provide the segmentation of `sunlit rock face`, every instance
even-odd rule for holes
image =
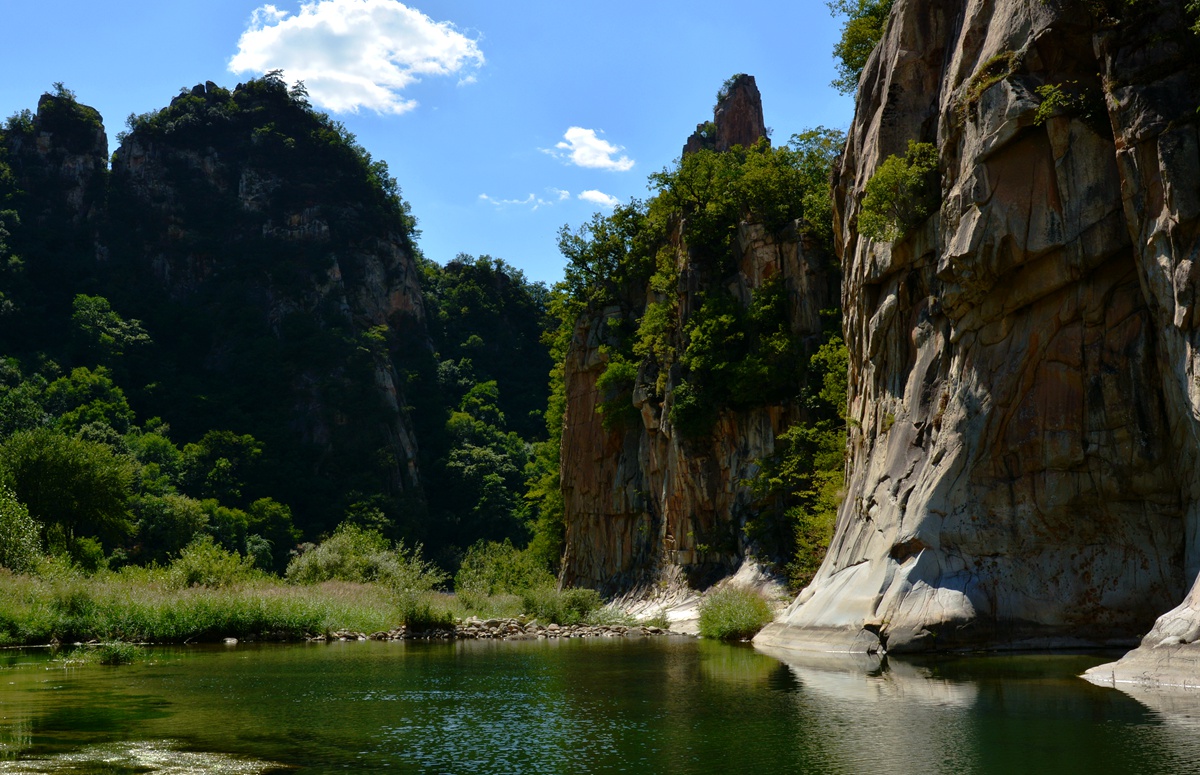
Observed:
[[[1146,3],[1120,20],[1097,21],[1082,4],[965,0],[896,0],[886,32],[860,82],[856,115],[835,181],[835,216],[844,268],[843,302],[850,359],[850,437],[847,486],[832,546],[816,579],[757,641],[793,649],[904,650],[1129,643],[1183,597],[1200,566],[1197,526],[1200,337],[1194,320],[1200,237],[1200,38],[1190,32],[1179,0]],[[910,140],[937,145],[941,209],[891,245],[860,238],[855,230],[866,183],[889,155],[903,155]],[[1054,110],[1046,101],[1048,84],[1076,96]],[[1190,606],[1179,614],[1200,626]]]
[[[739,74],[730,79],[719,93],[712,123],[698,125],[696,131],[688,138],[683,150],[684,154],[707,148],[721,152],[727,151],[737,144],[747,148],[768,135],[763,116],[761,96],[753,75]]]

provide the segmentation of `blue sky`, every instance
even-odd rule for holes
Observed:
[[[387,161],[421,225],[420,246],[427,256],[443,263],[462,252],[497,256],[522,269],[532,279],[554,283],[563,274],[556,233],[565,223],[574,228],[605,207],[604,198],[645,197],[648,175],[670,164],[697,123],[710,119],[716,91],[728,76],[743,71],[756,77],[776,143],[812,126],[847,127],[853,104],[827,84],[835,76],[830,52],[839,27],[822,0],[718,2],[714,0],[609,0],[604,3],[476,0],[323,0],[306,3],[282,0],[270,5],[250,0],[80,2],[49,0],[41,3],[12,3],[6,10],[6,43],[0,50],[0,116],[35,107],[39,95],[58,80],[103,114],[112,144],[127,115],[161,108],[181,89],[209,79],[229,87],[269,67],[283,67],[289,82],[302,74],[317,105],[342,120],[374,156]]]

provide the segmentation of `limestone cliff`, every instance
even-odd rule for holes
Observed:
[[[845,274],[843,297],[850,364],[849,480],[833,543],[817,578],[757,641],[792,648],[904,651],[951,648],[1125,643],[1147,630],[1156,616],[1180,600],[1200,569],[1200,448],[1196,271],[1200,257],[1200,44],[1179,0],[1147,0],[1107,12],[1099,4],[965,0],[896,0],[885,33],[860,80],[856,114],[835,183],[835,223]],[[888,155],[903,155],[909,140],[937,145],[940,209],[891,244],[857,234],[864,189]],[[1196,639],[1194,604],[1176,611],[1190,626],[1159,622],[1158,631],[1189,643]]]
[[[628,421],[614,425],[605,421],[604,409],[613,399],[601,382],[623,331],[635,327],[653,305],[673,311],[665,349],[678,356],[688,347],[689,331],[704,301],[719,298],[744,310],[769,287],[783,289],[786,325],[793,338],[811,351],[822,332],[821,310],[836,306],[837,275],[824,252],[805,235],[803,222],[791,221],[776,229],[750,219],[735,223],[728,256],[720,259],[687,240],[688,216],[678,210],[669,216],[669,231],[656,259],[669,264],[670,289],[642,279],[611,305],[580,315],[575,324],[565,362],[566,401],[561,450],[561,478],[566,528],[562,573],[563,584],[592,587],[607,593],[703,587],[735,570],[750,548],[743,529],[747,519],[773,507],[758,500],[746,483],[758,470],[760,461],[774,453],[776,437],[802,415],[796,384],[780,399],[719,407],[702,433],[688,435],[673,418],[689,377],[677,356],[640,356],[626,403]],[[761,103],[752,77],[740,75],[719,100],[710,140],[729,147],[756,142],[763,134]]]

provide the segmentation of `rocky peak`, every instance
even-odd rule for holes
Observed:
[[[720,90],[712,121],[697,125],[696,131],[688,138],[683,150],[684,155],[706,148],[720,152],[727,151],[735,145],[748,147],[767,135],[763,116],[761,96],[753,76],[745,74],[738,74],[727,80]]]
[[[25,113],[17,116],[5,134],[10,153],[10,161],[23,187],[45,207],[41,218],[49,217],[50,210],[63,215],[62,206],[69,221],[76,224],[94,217],[108,158],[108,143],[101,116],[94,108],[78,103],[71,92],[61,88],[56,94],[44,93],[39,100],[36,114]]]

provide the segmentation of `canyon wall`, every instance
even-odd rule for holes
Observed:
[[[822,333],[821,311],[836,306],[837,274],[826,253],[807,238],[799,221],[775,231],[755,222],[742,221],[733,240],[732,272],[713,275],[710,257],[701,256],[685,239],[686,215],[675,214],[665,248],[674,263],[676,286],[665,293],[639,286],[627,301],[578,317],[565,361],[566,402],[561,450],[561,476],[566,528],[561,583],[595,588],[607,594],[634,592],[646,594],[706,586],[736,570],[750,549],[744,530],[746,521],[768,508],[747,484],[774,450],[776,437],[803,415],[798,401],[790,397],[777,402],[719,409],[710,432],[690,439],[671,420],[676,391],[686,376],[678,361],[665,367],[650,358],[641,361],[632,391],[636,420],[623,425],[607,426],[600,410],[608,397],[598,383],[609,362],[614,330],[643,316],[649,302],[672,296],[678,315],[671,332],[673,350],[680,354],[686,347],[688,322],[707,294],[730,294],[744,310],[766,282],[782,282],[786,294],[787,322],[793,336],[814,348]],[[683,152],[727,151],[734,146],[749,146],[764,136],[761,102],[753,77],[742,75],[733,78],[718,100],[713,123],[700,125]]]
[[[967,0],[896,0],[883,38],[868,62],[859,85],[856,113],[834,184],[835,225],[845,278],[842,293],[850,361],[848,481],[832,545],[817,577],[755,642],[793,649],[892,651],[1130,643],[1184,596],[1199,570],[1200,396],[1196,285],[1200,254],[1200,44],[1180,0],[1151,0],[1107,10],[1098,4]],[[910,141],[931,143],[937,148],[939,209],[891,243],[858,236],[865,185],[890,155],[903,156]],[[1178,647],[1199,633],[1194,591],[1186,604],[1155,629]]]

